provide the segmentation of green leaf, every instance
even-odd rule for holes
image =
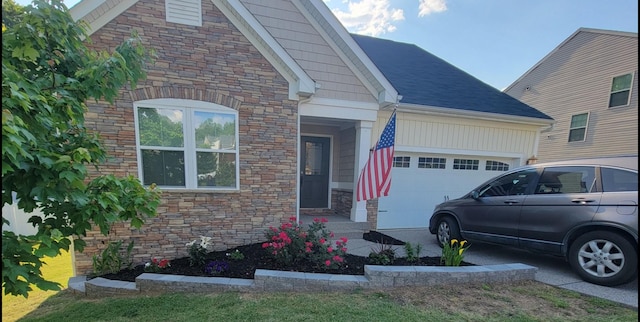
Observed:
[[[133,225],[140,227],[145,217],[154,216],[159,197],[158,191],[148,192],[136,178],[121,179],[109,174],[90,181],[87,166],[94,166],[100,175],[99,165],[108,159],[107,150],[97,135],[84,127],[87,100],[99,101],[104,100],[111,101],[120,94],[124,86],[138,82],[145,75],[144,66],[153,60],[153,51],[143,47],[141,39],[135,33],[112,52],[98,52],[88,47],[87,23],[74,21],[61,1],[35,0],[23,13],[16,15],[11,27],[3,31],[2,102],[3,200],[17,198],[17,208],[28,213],[39,207],[46,213],[46,220],[33,216],[29,221],[38,225],[38,232],[33,236],[19,236],[3,230],[3,285],[7,294],[28,296],[32,285],[45,289],[57,289],[55,284],[45,280],[41,275],[42,258],[59,254],[61,249],[68,249],[72,238],[76,251],[82,251],[87,244],[80,238],[98,227],[105,236],[113,222],[131,219]],[[131,201],[140,197],[148,199],[146,203]]]

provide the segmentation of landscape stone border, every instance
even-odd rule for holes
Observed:
[[[340,291],[362,289],[385,289],[406,286],[428,286],[446,284],[508,282],[522,280],[534,280],[538,268],[520,263],[511,264],[451,267],[441,266],[389,266],[365,265],[365,275],[349,275],[295,272],[257,269],[253,279],[247,279],[216,277],[205,277],[144,273],[138,276],[135,282],[129,282],[97,278],[87,280],[86,276],[72,277],[69,281],[69,289],[93,297],[102,297],[114,295],[188,292],[189,293],[214,293],[228,291],[259,292],[271,292],[292,291],[297,292]]]

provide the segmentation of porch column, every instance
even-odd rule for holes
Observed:
[[[370,121],[359,121],[356,125],[355,154],[353,193],[353,202],[350,215],[351,222],[367,222],[367,216],[366,201],[362,201],[358,202],[356,194],[358,180],[361,170],[365,165],[369,156],[371,145],[371,138],[372,128],[374,123]]]

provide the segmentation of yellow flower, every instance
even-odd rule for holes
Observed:
[[[467,241],[465,240],[464,240],[460,243],[460,247],[463,247],[465,243],[466,245]]]
[[[463,255],[461,254],[463,253],[465,249],[464,248],[460,248],[458,252],[459,252],[459,255]]]
[[[453,239],[450,241],[451,245],[452,246],[459,241],[456,240],[458,239]]]

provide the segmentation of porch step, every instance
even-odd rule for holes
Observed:
[[[328,230],[334,233],[335,238],[345,237],[349,239],[362,239],[364,233],[370,231],[370,223],[366,222],[353,222],[349,221],[337,222],[332,222],[330,221],[324,224]]]
[[[366,222],[353,222],[347,216],[333,215],[325,215],[318,213],[311,214],[309,208],[304,210],[308,213],[300,215],[300,220],[302,221],[305,228],[316,219],[326,219],[325,227],[330,231],[333,232],[336,238],[345,237],[349,239],[362,239],[364,233],[370,231],[370,223]]]

